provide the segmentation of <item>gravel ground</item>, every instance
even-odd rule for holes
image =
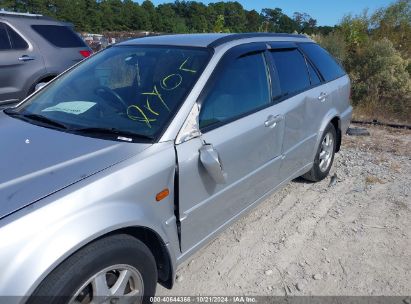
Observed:
[[[342,151],[337,155],[329,178],[319,183],[314,184],[298,179],[274,194],[250,213],[224,232],[206,247],[201,250],[179,268],[177,281],[172,291],[159,287],[157,295],[248,295],[252,296],[265,295],[357,295],[393,295],[408,296],[411,292],[411,131],[373,127],[369,127],[370,137],[344,137]]]

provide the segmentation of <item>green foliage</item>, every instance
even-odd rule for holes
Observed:
[[[294,22],[296,23],[297,27],[296,31],[301,32],[303,32],[309,34],[313,34],[316,30],[317,21],[314,19],[309,15],[305,13],[295,12],[293,16]]]
[[[340,31],[344,36],[346,42],[350,49],[354,49],[359,46],[360,46],[368,40],[368,29],[369,27],[368,20],[365,13],[363,16],[352,17],[350,14],[344,17],[340,25]]]
[[[411,10],[411,0],[399,0],[390,6],[378,10],[369,17],[366,12],[359,16],[345,16],[340,24],[329,35],[316,34],[311,36],[335,56],[341,60],[352,81],[352,100],[356,109],[370,118],[396,119],[411,123]]]
[[[393,105],[401,103],[405,96],[410,96],[411,92],[411,81],[410,76],[407,70],[408,60],[402,58],[400,52],[396,50],[390,40],[383,38],[382,40],[372,41],[368,42],[365,47],[358,51],[355,57],[350,57],[345,61],[350,68],[350,74],[352,79],[353,91],[353,97],[356,102],[363,101],[389,103]]]
[[[125,0],[0,0],[0,7],[13,11],[39,13],[73,23],[78,31],[98,32],[109,31],[133,31],[138,30],[170,33],[174,32],[179,33],[229,32],[250,32],[265,31],[290,33],[303,31],[308,33],[323,32],[322,28],[316,28],[316,20],[305,14],[299,14],[303,16],[297,21],[283,13],[281,9],[264,9],[261,14],[254,10],[248,11],[237,1],[217,2],[206,5],[200,2],[194,1],[177,0],[173,3],[161,4],[155,7],[150,0],[139,1]]]
[[[334,31],[329,34],[324,36],[325,35],[312,35],[311,38],[316,41],[323,47],[328,50],[331,54],[341,62],[344,63],[347,57],[347,54],[348,50],[346,41],[343,35],[340,31]]]
[[[224,15],[218,15],[213,28],[213,32],[217,33],[221,33],[228,32],[228,30],[224,27],[225,23],[225,20]]]
[[[388,7],[380,9],[369,19],[372,27],[372,36],[376,39],[381,39],[385,37],[389,38],[400,52],[408,57],[411,57],[411,0],[400,0]]]

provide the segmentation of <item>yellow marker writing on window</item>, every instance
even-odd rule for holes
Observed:
[[[144,107],[148,110],[153,114],[157,116],[159,116],[159,113],[154,111],[151,107],[150,103],[148,98],[147,97],[146,104]]]
[[[130,119],[136,121],[145,122],[150,129],[151,127],[151,122],[155,122],[157,120],[148,118],[146,114],[144,112],[139,106],[135,105],[132,105],[127,108],[127,114],[129,118]],[[140,113],[142,117],[134,115],[130,113],[133,109]]]
[[[170,110],[169,108],[163,99],[161,95],[158,90],[156,85],[154,85],[154,87],[153,92],[149,92],[143,93],[141,94],[144,95],[155,96],[159,98],[160,101],[169,112]]]
[[[187,63],[189,59],[188,57],[181,65],[179,68],[180,70],[192,73],[196,73],[197,71],[190,69],[186,68],[185,66]]]
[[[179,74],[172,74],[170,75],[169,75],[164,78],[163,79],[160,84],[162,89],[170,91],[175,89],[179,87],[181,84],[183,79],[181,75]],[[171,86],[170,84],[171,82]]]

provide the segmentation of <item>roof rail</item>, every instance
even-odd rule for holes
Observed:
[[[5,15],[21,16],[30,17],[43,17],[43,15],[39,14],[23,13],[7,11],[3,9],[1,9],[0,12],[0,14]]]
[[[45,20],[52,21],[57,21],[57,20],[51,17],[46,16],[39,14],[24,13],[14,12],[7,11],[3,9],[0,9],[0,17],[4,17],[23,18],[29,18]]]
[[[0,18],[1,16],[5,17],[9,17],[28,18],[42,19],[46,20],[55,21],[53,18],[45,16],[38,14],[23,13],[11,12],[7,11],[3,9],[0,9]]]
[[[261,37],[265,37],[269,38],[276,37],[284,37],[303,38],[307,38],[307,36],[300,34],[275,33],[240,33],[238,34],[230,34],[217,39],[208,45],[208,47],[214,48],[223,44],[233,41],[243,39]]]

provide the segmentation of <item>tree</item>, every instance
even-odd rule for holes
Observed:
[[[309,14],[297,12],[296,11],[293,15],[293,21],[296,23],[294,24],[297,28],[297,31],[301,33],[312,34],[316,31],[317,27],[317,20],[312,18]]]
[[[381,39],[385,37],[389,38],[397,49],[408,57],[411,57],[411,44],[410,40],[411,34],[411,0],[400,0],[385,8],[379,9],[371,16],[370,20],[372,31],[372,35],[377,39]]]
[[[316,20],[303,13],[296,13],[295,18],[290,18],[279,8],[262,10],[261,14],[254,10],[248,11],[237,1],[223,1],[206,4],[196,1],[177,0],[173,3],[163,4],[156,6],[149,0],[140,1],[132,0],[0,0],[0,8],[21,12],[39,13],[73,23],[78,31],[98,32],[107,31],[122,31],[137,30],[167,32],[184,32],[203,33],[212,31],[231,32],[255,32],[259,31],[280,32],[286,32],[303,31],[308,33],[317,32]]]
[[[291,33],[298,30],[298,24],[292,19],[282,12],[282,9],[278,8],[273,9],[262,9],[262,16],[264,20],[264,31],[273,32],[280,32]]]
[[[76,0],[72,1],[66,0],[55,0],[50,3],[55,12],[54,15],[57,19],[69,22],[74,24],[77,30],[81,31],[86,29],[88,21],[86,14],[86,4],[85,0]]]
[[[358,16],[354,17],[352,15],[348,15],[344,16],[342,21],[339,26],[340,29],[344,36],[348,46],[350,50],[355,51],[355,49],[363,44],[368,41],[368,34],[369,22],[365,11],[362,16]]]
[[[224,26],[225,24],[224,15],[219,15],[217,18],[213,28],[213,31],[216,33],[222,33],[227,31]]]
[[[156,21],[154,25],[154,30],[156,31],[169,33],[178,32],[187,32],[187,28],[185,22],[183,18],[177,16],[174,10],[174,6],[171,4],[162,4],[157,7],[156,17]]]
[[[261,31],[262,19],[260,15],[257,11],[253,10],[249,11],[247,11],[246,16],[246,21],[247,19],[246,26],[247,31],[252,32],[256,32]]]
[[[232,32],[244,32],[246,28],[245,27],[247,22],[246,15],[244,9],[240,3],[236,2],[226,2],[224,6],[224,10],[225,26]]]
[[[146,30],[154,30],[154,25],[156,21],[157,18],[156,9],[152,2],[148,0],[144,0],[141,5],[142,8],[145,12],[146,13],[150,23],[150,28]]]

